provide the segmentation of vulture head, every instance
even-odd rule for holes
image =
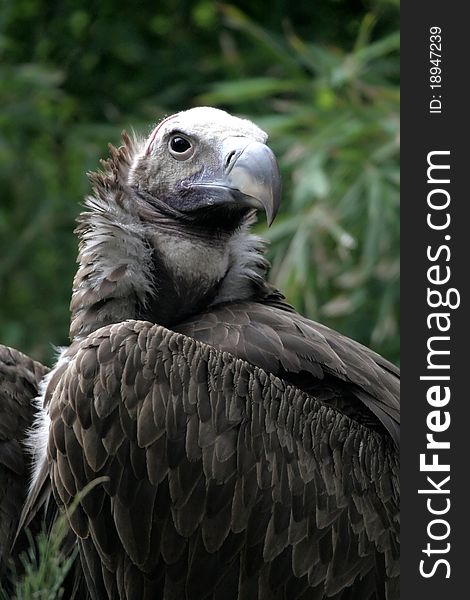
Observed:
[[[154,129],[131,167],[128,185],[150,206],[143,216],[151,220],[153,211],[184,224],[210,229],[210,233],[236,229],[248,211],[252,208],[264,210],[270,225],[278,208],[280,196],[280,179],[276,161],[272,152],[265,144],[267,135],[252,123],[232,116],[220,110],[205,107],[189,110],[167,118]]]
[[[253,297],[264,293],[267,262],[263,257],[263,241],[248,233],[256,211],[263,210],[270,225],[276,214],[280,200],[280,175],[274,155],[265,143],[268,136],[250,121],[238,118],[218,109],[199,107],[170,116],[157,125],[147,139],[131,138],[123,133],[123,146],[118,149],[110,147],[111,158],[102,162],[103,170],[89,175],[94,193],[85,200],[86,211],[80,215],[77,231],[80,241],[77,274],[73,282],[71,338],[82,337],[98,327],[129,318],[145,319],[167,326],[206,307],[222,302]]]

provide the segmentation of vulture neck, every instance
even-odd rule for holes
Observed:
[[[70,305],[71,317],[70,340],[79,339],[103,326],[129,319],[137,318],[137,308],[153,292],[154,286],[151,270],[152,250],[143,235],[144,231],[142,225],[130,218],[119,204],[112,204],[98,197],[89,197],[86,202],[86,206],[89,210],[80,215],[76,232],[79,238],[78,269],[73,282],[72,300]]]
[[[142,151],[142,143],[123,134],[123,145],[119,148],[110,147],[110,158],[102,163],[103,171],[88,174],[93,187],[93,195],[87,198],[85,204],[86,211],[80,215],[76,232],[79,238],[78,270],[73,283],[70,336],[72,340],[79,339],[104,326],[130,319],[141,319],[169,327],[200,311],[218,303],[263,297],[269,292],[265,279],[268,263],[264,256],[264,241],[248,232],[256,217],[251,213],[245,215],[239,227],[230,231],[198,230],[158,212],[139,209],[139,203],[129,185],[129,171],[137,154]]]
[[[82,213],[77,230],[80,239],[78,261],[79,267],[74,280],[71,307],[70,339],[79,339],[103,326],[131,319],[147,320],[170,328],[187,318],[217,303],[263,297],[267,292],[265,277],[268,265],[263,256],[263,241],[247,232],[255,217],[248,216],[240,228],[228,235],[198,235],[181,225],[169,227],[167,223],[143,223],[115,204],[112,211],[97,198],[89,198],[87,202],[88,212]]]

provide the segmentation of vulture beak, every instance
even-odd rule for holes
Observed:
[[[276,159],[270,148],[260,142],[250,142],[241,152],[231,151],[226,160],[227,168],[225,176],[226,185],[231,190],[234,200],[241,205],[264,210],[269,227],[272,223],[279,208],[281,192],[281,179]]]
[[[261,142],[247,142],[246,138],[240,137],[234,137],[225,140],[223,148],[223,160],[224,170],[220,177],[215,177],[205,174],[208,180],[203,179],[197,182],[192,182],[191,187],[204,189],[206,199],[203,205],[208,206],[225,205],[229,207],[253,208],[264,211],[266,215],[268,226],[273,222],[279,208],[281,193],[281,179],[276,159],[271,149]],[[199,204],[198,208],[204,207]]]

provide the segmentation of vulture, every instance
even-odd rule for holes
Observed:
[[[25,447],[28,431],[40,409],[34,401],[39,392],[40,381],[47,374],[48,368],[17,350],[0,345],[0,575],[5,575],[6,560],[18,526],[23,502],[26,498],[28,487],[28,475],[31,469],[31,456]]]
[[[268,281],[263,240],[249,232],[258,211],[263,211],[270,225],[279,207],[281,188],[279,171],[265,133],[249,121],[210,107],[197,107],[166,118],[144,139],[123,134],[123,146],[112,148],[100,171],[90,174],[92,191],[78,220],[79,255],[71,302],[70,342],[50,372],[16,353],[17,374],[2,373],[8,389],[1,410],[0,441],[2,545],[10,540],[21,509],[2,488],[8,480],[23,498],[26,463],[21,445],[26,429],[14,416],[25,406],[36,415],[27,443],[34,451],[31,478],[18,529],[33,522],[46,498],[65,515],[78,552],[79,566],[73,573],[85,582],[82,598],[97,600],[397,600],[399,575],[399,374],[396,367],[368,348],[297,313]],[[44,374],[37,402],[30,403]]]

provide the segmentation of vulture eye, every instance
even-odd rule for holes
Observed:
[[[188,139],[180,134],[176,134],[171,137],[169,143],[169,150],[172,156],[176,159],[181,161],[189,159],[193,155],[194,151],[194,147]]]

